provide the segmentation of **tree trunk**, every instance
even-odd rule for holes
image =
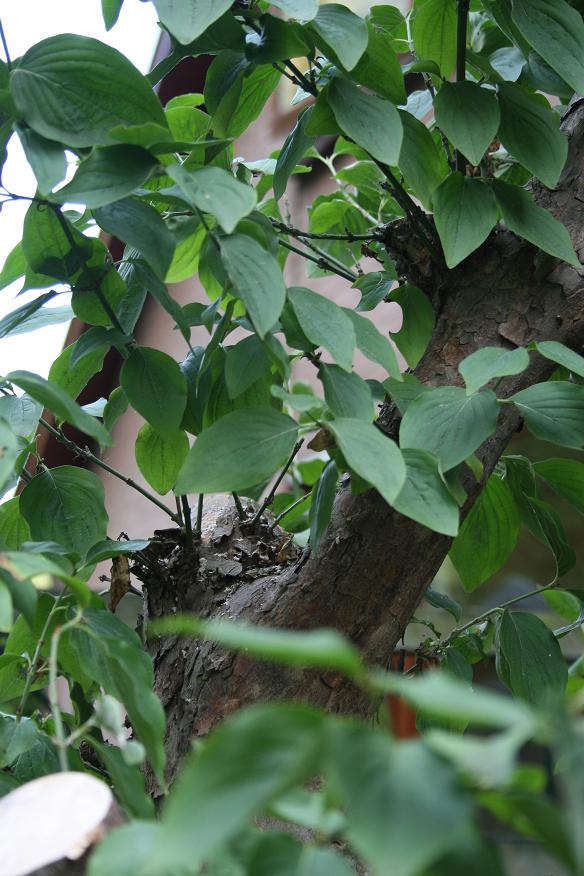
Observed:
[[[300,630],[332,626],[352,640],[371,665],[385,665],[448,551],[452,541],[396,513],[374,490],[354,497],[346,484],[337,495],[332,520],[315,557],[285,547],[281,531],[270,541],[265,524],[256,533],[242,532],[233,511],[228,509],[215,532],[190,554],[174,544],[160,545],[156,569],[140,570],[147,589],[146,608],[149,617],[180,610]],[[460,385],[459,361],[482,346],[516,347],[534,340],[555,339],[579,350],[584,342],[584,282],[581,272],[548,257],[508,231],[496,230],[481,248],[452,272],[433,266],[405,223],[387,234],[387,247],[398,257],[408,277],[428,294],[434,305],[438,321],[429,348],[415,373],[423,382],[434,385]],[[171,781],[193,737],[206,733],[232,711],[255,701],[297,697],[331,710],[368,714],[373,706],[366,696],[340,675],[262,664],[203,641],[166,637],[152,643],[157,689],[168,715],[167,748]],[[575,101],[562,123],[570,138],[570,155],[558,188],[551,192],[535,182],[531,188],[539,204],[549,208],[569,230],[577,252],[584,252],[581,205],[584,201],[584,101]],[[469,497],[462,512],[466,514],[521,421],[514,406],[503,406],[496,433],[478,450],[485,469],[480,485],[469,474],[465,484]],[[535,353],[526,372],[503,380],[496,391],[505,398],[549,376],[555,365]],[[382,408],[380,424],[387,434],[397,439],[400,416],[389,402]]]

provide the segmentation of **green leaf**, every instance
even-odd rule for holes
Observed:
[[[500,180],[493,180],[493,190],[505,223],[510,230],[546,252],[563,260],[576,267],[580,267],[580,263],[567,230],[551,213],[535,204],[532,195],[524,189]]]
[[[141,640],[127,625],[110,612],[101,609],[87,608],[84,614],[84,625],[71,630],[71,644],[85,673],[108,693],[123,703],[136,734],[144,746],[157,779],[162,785],[165,760],[163,741],[165,725],[164,711],[160,701],[152,691],[154,681],[151,658],[144,652]]]
[[[529,95],[520,86],[510,83],[501,83],[499,87],[499,102],[501,113],[501,121],[499,136],[506,149],[549,188],[555,188],[567,158],[568,148],[567,137],[559,130],[559,119],[547,105],[542,105],[541,100],[535,95]]]
[[[0,715],[0,768],[11,766],[20,756],[35,745],[39,731],[33,719],[25,717],[20,721],[10,715]]]
[[[392,338],[411,369],[415,368],[425,352],[434,330],[435,322],[434,310],[427,296],[417,287],[410,284],[406,284],[395,289],[391,293],[391,299],[400,305],[402,312],[402,325],[399,331],[392,334]]]
[[[138,466],[147,482],[161,495],[168,493],[172,488],[189,449],[189,443],[185,432],[179,429],[173,434],[159,435],[148,423],[143,425],[138,433],[135,445],[135,455]]]
[[[148,546],[150,542],[146,540],[122,540],[118,541],[105,539],[97,543],[88,551],[85,561],[86,565],[90,565],[117,556],[124,555],[143,550]]]
[[[551,381],[546,383],[536,384],[512,396],[511,400],[516,406],[523,417],[530,431],[538,438],[563,446],[580,448],[584,443],[584,387],[564,381]]]
[[[435,191],[433,195],[434,215],[437,229],[444,251],[445,259],[449,268],[453,268],[480,246],[488,236],[497,221],[497,208],[491,187],[478,179],[464,176],[458,171],[451,174]]]
[[[11,592],[7,585],[0,578],[0,632],[5,633],[9,632],[13,624],[13,605]]]
[[[104,505],[105,495],[103,483],[99,477],[89,470],[67,465],[43,470],[24,487],[20,497],[20,511],[30,527],[32,539],[54,541],[67,547],[70,551],[83,557],[94,544],[106,537],[108,518]]]
[[[403,449],[402,453],[406,466],[406,481],[393,504],[396,510],[435,531],[455,537],[458,531],[459,510],[441,474],[437,458],[424,450]]]
[[[569,348],[563,344],[555,341],[544,341],[542,342],[536,342],[535,346],[538,352],[548,359],[566,368],[573,373],[584,378],[584,357]]]
[[[271,360],[264,346],[256,335],[250,335],[235,345],[226,349],[225,368],[224,374],[229,398],[235,399],[270,371]]]
[[[302,632],[258,626],[238,621],[215,619],[208,620],[184,614],[178,614],[153,621],[148,628],[148,635],[175,634],[194,636],[216,642],[229,649],[243,652],[247,655],[261,659],[293,666],[314,667],[338,671],[350,676],[358,676],[363,668],[358,651],[350,642],[334,630],[319,629]]]
[[[196,3],[190,3],[186,4],[180,0],[153,0],[155,6],[161,22],[182,45],[187,45],[203,34],[217,19],[231,7],[232,3],[228,0],[196,0]]]
[[[318,0],[273,0],[272,5],[283,10],[292,18],[304,21],[308,21],[314,18],[317,14],[319,7]]]
[[[94,218],[101,228],[140,252],[160,278],[164,279],[172,261],[175,249],[175,240],[164,221],[153,207],[132,198],[126,198],[93,211]]]
[[[351,371],[353,355],[356,344],[356,337],[352,320],[343,309],[329,299],[304,287],[289,287],[288,292],[288,298],[304,334],[311,342],[328,350],[336,362],[347,371]]]
[[[254,876],[272,876],[276,873],[284,873],[289,876],[354,876],[355,871],[341,853],[328,848],[306,845],[286,833],[273,833],[259,837],[254,846],[250,856],[249,871]]]
[[[458,369],[466,384],[467,393],[471,395],[494,378],[518,374],[525,370],[529,364],[529,354],[522,346],[511,350],[497,347],[484,347],[469,355],[459,363]]]
[[[104,764],[111,780],[117,797],[128,814],[137,819],[153,819],[155,814],[153,800],[146,794],[144,786],[144,777],[139,767],[127,764],[124,758],[123,752],[120,748],[100,742],[93,736],[88,736],[85,741],[97,752],[99,758]]]
[[[124,414],[128,407],[128,399],[121,387],[116,387],[111,393],[103,413],[103,419],[106,429],[111,432],[117,420]]]
[[[190,204],[203,212],[212,214],[226,233],[231,234],[239,222],[253,210],[256,204],[257,196],[253,188],[236,180],[232,174],[218,167],[205,167],[190,171],[183,166],[171,165],[167,169],[168,174],[176,182]]]
[[[378,491],[389,504],[393,504],[405,482],[406,476],[406,467],[401,453],[396,444],[373,425],[357,419],[341,418],[327,423],[326,427],[333,435],[347,463],[356,473]]]
[[[108,132],[115,125],[136,125],[152,122],[166,126],[163,110],[147,81],[120,52],[94,39],[71,34],[63,34],[42,40],[26,52],[11,73],[11,95],[26,124],[48,139],[62,141],[69,146],[83,147],[112,142]]]
[[[56,296],[52,289],[33,301],[13,311],[0,321],[0,337],[17,335],[30,332],[47,326],[60,324],[64,322],[70,322],[74,316],[73,310],[69,305],[59,306],[43,306],[41,302],[50,300]]]
[[[332,413],[336,417],[346,417],[363,420],[371,423],[374,416],[374,408],[372,394],[369,386],[360,376],[353,372],[348,372],[336,365],[320,364],[319,375],[323,385],[326,402]]]
[[[442,609],[450,613],[457,623],[460,621],[462,614],[462,609],[459,603],[446,594],[428,587],[423,598],[433,607]]]
[[[151,269],[149,265],[141,261],[137,261],[133,263],[136,278],[140,281],[165,311],[169,314],[180,330],[188,344],[190,340],[190,326],[184,310],[178,302],[171,294],[167,286]]]
[[[144,149],[137,146],[113,145],[95,148],[86,160],[81,162],[72,181],[51,196],[51,200],[61,204],[69,202],[85,204],[90,209],[103,207],[129,195],[144,183],[156,165],[156,160]]]
[[[130,403],[147,421],[159,433],[164,436],[173,435],[180,427],[186,404],[187,390],[186,381],[176,361],[161,351],[144,347],[139,347],[133,350],[122,366],[120,377],[121,385]]]
[[[328,89],[327,95],[328,101],[338,123],[344,133],[367,151],[373,158],[391,165],[398,164],[403,136],[403,130],[400,115],[395,106],[388,101],[364,91],[346,79],[338,77],[334,79]]]
[[[346,7],[336,3],[326,3],[320,7],[316,16],[311,22],[309,26],[318,43],[324,50],[332,53],[333,59],[337,58],[345,69],[349,71],[354,68],[365,51],[368,43],[368,32],[366,22]]]
[[[367,871],[377,874],[387,873],[390,860],[392,876],[418,876],[449,849],[457,847],[468,829],[470,809],[457,787],[453,770],[420,741],[408,741],[397,745],[386,734],[358,724],[338,722],[327,746],[328,775],[330,784],[336,791],[347,817],[345,834],[350,846],[367,865]]]
[[[18,242],[9,253],[3,266],[0,276],[0,290],[2,290],[11,283],[25,274],[27,267],[27,261],[24,254],[22,242]]]
[[[18,396],[7,395],[0,397],[0,418],[6,421],[15,434],[22,437],[28,437],[36,428],[40,416],[42,412],[42,406],[36,402],[29,396],[25,394]]]
[[[388,296],[395,278],[389,272],[379,272],[370,272],[359,277],[353,284],[353,288],[358,289],[361,295],[361,299],[355,310],[362,312],[373,310],[376,306]]]
[[[496,476],[492,474],[460,527],[460,531],[452,546],[449,555],[460,577],[462,585],[467,592],[471,592],[500,568],[515,547],[520,527],[519,514],[510,490],[506,483]]]
[[[427,208],[431,208],[433,194],[448,172],[448,166],[443,155],[427,127],[410,113],[401,109],[399,113],[403,128],[403,139],[398,161],[399,167],[413,191]]]
[[[539,706],[546,702],[546,697],[562,695],[565,689],[568,677],[568,669],[557,640],[542,620],[533,614],[519,611],[512,612],[505,610],[501,616],[497,628],[496,640],[497,646],[497,670],[502,681],[509,686],[513,693],[518,697]]]
[[[258,118],[269,97],[273,93],[281,78],[281,73],[270,65],[260,65],[244,76],[240,75],[233,86],[224,97],[213,116],[212,124],[214,133],[218,137],[238,137]]]
[[[556,577],[561,577],[573,568],[576,562],[576,556],[574,551],[567,541],[566,534],[560,518],[547,503],[532,496],[524,496],[523,519],[534,536],[547,546],[553,554],[556,564]]]
[[[262,247],[257,241],[246,235],[234,234],[228,237],[221,238],[219,242],[222,262],[237,295],[244,303],[258,335],[263,338],[278,319],[285,301],[286,291],[279,264],[273,255]]]
[[[313,557],[315,556],[321,539],[330,521],[332,510],[337,489],[338,477],[338,470],[334,460],[329,460],[313,487],[311,504],[309,513],[310,527],[309,542]]]
[[[428,0],[416,13],[413,23],[412,34],[416,54],[419,59],[435,61],[438,65],[444,79],[448,79],[455,68],[456,53],[457,16],[455,4],[448,0]]]
[[[17,385],[32,397],[53,412],[61,419],[70,423],[75,426],[82,432],[96,439],[101,445],[110,446],[112,442],[111,437],[99,421],[82,410],[71,398],[66,392],[38,375],[25,371],[15,371],[7,375],[7,380]]]
[[[434,103],[437,124],[455,147],[462,152],[473,165],[478,165],[497,132],[500,119],[500,112],[494,93],[472,82],[444,83],[437,94]]]
[[[75,350],[77,341],[64,349],[60,355],[56,358],[50,368],[48,378],[51,383],[57,386],[69,395],[72,399],[76,399],[93,376],[101,371],[106,350],[103,346],[89,353],[72,365],[72,356]]]
[[[300,160],[314,143],[316,138],[306,135],[306,128],[313,112],[313,107],[307,107],[299,113],[295,126],[286,139],[278,156],[273,181],[274,196],[278,200],[284,193],[289,177]]]
[[[24,220],[23,237],[23,249],[29,268],[36,273],[47,276],[47,281],[44,285],[50,285],[49,277],[68,281],[81,268],[83,259],[90,255],[92,243],[63,217],[59,218],[55,209],[45,204],[31,203]],[[71,239],[76,244],[72,248]]]
[[[499,410],[495,395],[489,389],[469,397],[461,387],[446,386],[424,392],[412,401],[407,408],[400,427],[400,446],[426,450],[434,454],[440,461],[442,471],[447,472],[468,458],[495,430]]]
[[[393,39],[391,35],[377,28],[372,21],[367,21],[368,41],[366,50],[355,67],[351,70],[350,77],[360,84],[372,89],[382,96],[397,104],[404,104],[407,98],[404,83],[404,77],[399,59],[393,47]]]
[[[582,514],[584,514],[584,464],[572,459],[556,458],[539,461],[533,464],[536,473],[545,480],[548,485],[560,496]]]
[[[398,363],[395,351],[388,337],[382,334],[371,320],[358,314],[349,308],[342,308],[352,321],[356,337],[356,344],[366,358],[381,365],[391,377],[399,381],[403,379]]]
[[[29,128],[18,129],[18,134],[26,157],[35,175],[40,193],[46,195],[51,192],[54,187],[64,179],[67,169],[67,162],[63,145],[46,139]]]
[[[204,429],[189,452],[179,473],[175,489],[177,495],[195,492],[204,493],[231,491],[241,492],[269,478],[289,456],[295,444],[298,428],[294,420],[271,407],[237,409],[223,417],[208,428]]]
[[[101,0],[102,14],[103,19],[106,30],[111,30],[116,23],[118,19],[124,0]]]
[[[580,93],[584,92],[584,65],[581,48],[584,43],[584,23],[579,12],[563,0],[554,0],[553,4],[542,0],[512,0],[512,19],[523,35],[533,47],[561,78],[571,85],[574,90]]]
[[[2,548],[14,551],[18,550],[25,541],[29,541],[31,537],[30,529],[25,519],[20,511],[20,497],[16,496],[0,504],[0,544]]]

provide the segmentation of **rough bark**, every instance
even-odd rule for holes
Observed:
[[[337,496],[331,523],[316,556],[277,556],[279,542],[249,557],[249,544],[242,553],[237,523],[233,534],[212,538],[196,552],[186,553],[179,547],[161,557],[163,570],[141,570],[147,593],[146,606],[148,615],[184,610],[294,629],[333,627],[352,639],[370,664],[385,665],[422,596],[449,550],[450,540],[394,512],[374,490],[354,497],[346,485]],[[460,384],[457,366],[461,359],[485,345],[511,348],[538,339],[556,339],[579,351],[584,343],[584,273],[549,258],[504,229],[496,230],[479,250],[453,271],[433,267],[406,225],[388,235],[387,245],[400,257],[411,279],[432,298],[438,318],[431,344],[416,372],[421,381],[434,385]],[[368,699],[345,679],[334,675],[275,666],[228,653],[210,643],[168,637],[152,644],[158,691],[167,710],[169,774],[171,780],[193,736],[204,734],[232,711],[255,701],[282,698],[301,698],[329,709],[367,714],[372,706]],[[584,231],[580,204],[584,203],[584,101],[575,102],[562,123],[570,138],[570,155],[558,188],[552,192],[535,183],[532,189],[538,202],[552,211],[568,228],[577,252],[584,256]],[[485,468],[481,485],[468,478],[466,514],[521,420],[511,404],[501,411],[497,432],[478,451]],[[554,364],[535,354],[524,373],[504,380],[496,390],[504,398],[549,376]],[[381,411],[382,427],[397,439],[400,415],[391,403]],[[215,569],[209,578],[209,559],[220,552],[242,565]],[[266,541],[266,530],[246,538]],[[233,516],[228,513],[227,530],[233,525]]]

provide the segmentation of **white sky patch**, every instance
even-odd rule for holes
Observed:
[[[150,68],[160,31],[156,27],[157,16],[153,5],[135,0],[125,0],[118,22],[110,32],[106,32],[101,15],[101,0],[52,0],[51,4],[43,0],[14,0],[3,5],[2,21],[11,57],[18,58],[32,45],[47,37],[63,33],[72,33],[94,37],[117,48],[143,72],[147,72]],[[0,374],[4,375],[12,370],[23,369],[47,376],[51,364],[62,348],[68,326],[64,323],[13,337],[0,339]],[[34,176],[25,158],[17,137],[13,135],[8,150],[8,156],[3,175],[3,184],[12,192],[28,196],[34,195],[36,186]],[[28,204],[24,201],[8,203],[0,214],[0,267],[21,237],[23,220]],[[23,282],[18,281],[0,292],[0,318],[38,295],[36,290],[15,298]],[[59,306],[67,303],[69,295],[59,295],[50,303]]]

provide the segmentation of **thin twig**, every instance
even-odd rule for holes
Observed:
[[[463,82],[466,78],[466,37],[469,8],[469,0],[458,0],[457,9],[457,48],[456,71],[456,82]],[[466,166],[466,161],[464,156],[458,149],[456,152],[456,169],[464,173]]]
[[[40,634],[37,640],[34,653],[28,670],[24,687],[19,704],[16,710],[16,720],[18,724],[23,716],[27,701],[37,669],[41,654],[41,650],[44,645],[48,631],[54,616],[60,606],[60,603],[66,592],[64,588],[56,598],[48,614]]]
[[[374,240],[378,238],[379,232],[377,229],[368,233],[358,234],[354,234],[348,230],[345,234],[334,234],[306,232],[285,224],[274,219],[271,220],[272,225],[277,231],[299,239],[307,238],[305,239],[328,240],[354,242],[362,240]]]
[[[241,520],[245,519],[246,516],[238,494],[236,492],[232,492],[232,495],[238,515]]]
[[[187,545],[192,545],[193,539],[193,534],[191,518],[191,510],[189,505],[187,496],[183,495],[181,498],[185,535]]]
[[[300,439],[295,445],[291,454],[284,467],[272,487],[270,491],[260,506],[252,520],[251,525],[257,524],[267,507],[273,502],[277,489],[290,467],[294,459],[304,443],[304,439]]]
[[[155,496],[147,491],[140,485],[132,479],[112,467],[95,455],[87,448],[82,448],[41,417],[39,420],[40,424],[52,434],[55,438],[77,456],[101,468],[120,480],[124,482],[128,486],[134,489],[167,514],[176,524],[180,526],[180,521],[177,515]]]
[[[204,494],[200,492],[198,499],[198,503],[196,524],[196,528],[195,530],[197,537],[201,538],[202,528],[202,522],[204,502]]]
[[[303,502],[310,498],[311,493],[307,493],[300,497],[296,500],[279,514],[275,519],[271,527],[270,528],[271,533],[279,523],[284,517],[298,506]]]
[[[11,70],[12,64],[10,55],[2,23],[0,18],[0,37],[3,47],[6,59],[6,63],[9,71]]]
[[[359,278],[347,269],[345,271],[341,271],[328,263],[323,257],[318,257],[304,251],[284,240],[278,239],[279,245],[301,256],[306,259],[315,263],[324,270],[328,269],[332,272],[353,283]]]

